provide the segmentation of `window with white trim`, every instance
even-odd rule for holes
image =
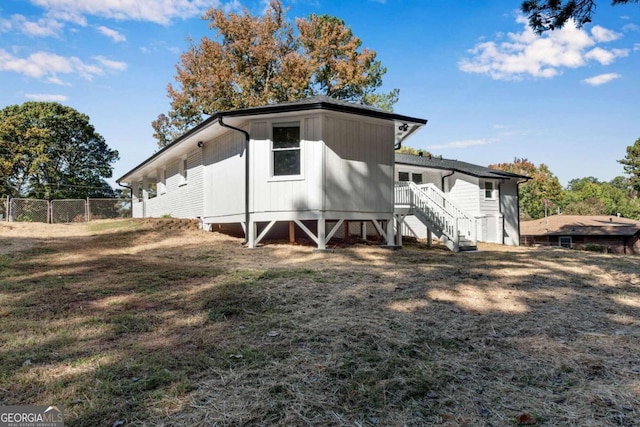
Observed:
[[[300,125],[297,123],[290,123],[274,124],[272,128],[272,176],[295,176],[301,174],[301,157],[300,134]]]
[[[158,193],[161,194],[165,194],[166,192],[166,182],[167,174],[166,169],[162,169],[160,173],[160,177],[158,181]]]
[[[412,180],[415,184],[419,185],[423,183],[423,177],[422,173],[412,173]]]
[[[494,199],[494,183],[491,181],[485,181],[484,184],[484,198],[487,199]]]
[[[399,172],[398,176],[398,180],[401,182],[408,182],[409,180],[409,173],[407,172]]]
[[[187,159],[186,157],[181,160],[179,170],[181,177],[181,185],[183,185],[187,183],[188,166],[187,165]]]

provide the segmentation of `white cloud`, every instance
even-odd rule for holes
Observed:
[[[16,30],[28,36],[41,37],[57,37],[63,28],[63,24],[56,20],[48,18],[42,18],[35,21],[28,20],[25,16],[18,14],[14,14],[8,19],[4,19],[0,20],[0,32],[7,32],[12,30]]]
[[[608,65],[615,61],[616,58],[628,56],[630,50],[626,49],[616,49],[608,50],[598,47],[597,47],[585,53],[585,58],[594,60],[598,62],[603,65]]]
[[[125,71],[127,68],[127,64],[123,62],[110,60],[106,58],[103,56],[94,56],[93,59],[94,59],[107,68],[118,71]]]
[[[52,53],[40,51],[34,53],[24,58],[17,57],[0,48],[0,71],[9,71],[19,73],[37,79],[42,79],[50,83],[59,84],[65,84],[58,76],[63,74],[70,75],[77,75],[86,80],[92,80],[95,76],[105,74],[105,71],[120,71],[126,69],[126,64],[119,62],[108,60],[102,57],[96,57],[97,64],[87,63],[78,58],[73,56],[69,57],[62,56]]]
[[[168,24],[175,19],[184,19],[201,15],[203,11],[211,7],[220,7],[220,0],[94,0],[31,0],[32,3],[43,8],[60,19],[65,16],[72,22],[82,21],[86,15],[92,15],[121,20],[149,21],[161,24]]]
[[[112,39],[113,41],[118,42],[122,42],[126,41],[126,37],[122,34],[116,30],[109,28],[105,26],[98,26],[97,29],[100,33]]]
[[[584,83],[594,86],[598,86],[604,84],[621,77],[619,74],[615,73],[607,73],[588,78],[583,80]]]
[[[523,30],[518,33],[508,33],[504,41],[486,41],[478,44],[468,52],[472,55],[458,62],[459,69],[464,72],[486,74],[497,80],[521,79],[526,76],[541,78],[551,78],[561,74],[565,68],[576,68],[584,66],[590,61],[596,61],[604,65],[610,64],[618,58],[628,56],[629,49],[606,49],[596,44],[615,40],[621,37],[621,34],[599,26],[594,27],[590,34],[582,29],[578,29],[571,20],[561,30],[551,31],[539,37],[530,29],[526,17],[519,16],[515,21],[523,25]]]
[[[593,37],[596,42],[608,42],[616,40],[623,36],[621,34],[616,32],[597,25],[592,28],[591,33]]]
[[[58,94],[27,94],[25,95],[28,99],[37,100],[35,101],[57,102],[63,102],[67,100],[68,98],[67,96]]]
[[[449,142],[444,144],[435,145],[431,145],[426,148],[430,149],[435,149],[458,148],[463,148],[471,146],[476,146],[490,144],[496,141],[495,139],[469,139],[463,140]]]
[[[640,26],[637,25],[632,23],[630,23],[623,26],[622,29],[625,32],[635,32],[640,31]]]
[[[640,51],[640,43],[634,43],[634,47],[633,50],[636,51]]]

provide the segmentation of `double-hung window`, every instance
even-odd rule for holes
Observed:
[[[490,181],[485,181],[484,184],[484,198],[489,200],[494,199],[494,183]]]
[[[272,154],[273,176],[293,176],[301,174],[301,157],[300,134],[300,125],[297,123],[290,123],[274,124],[272,130]]]

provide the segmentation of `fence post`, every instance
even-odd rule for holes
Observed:
[[[10,197],[11,196],[7,195],[5,212],[6,216],[6,221],[9,222],[10,220]]]
[[[49,199],[47,202],[47,224],[52,223],[53,211],[52,207],[52,203]]]
[[[89,222],[90,220],[90,204],[88,195],[86,199],[85,210],[85,222]]]

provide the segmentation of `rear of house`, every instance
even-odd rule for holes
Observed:
[[[131,185],[134,198],[134,217],[154,217],[167,216],[199,219],[205,229],[235,226],[244,231],[249,246],[253,247],[270,232],[279,226],[304,232],[322,249],[331,237],[349,221],[370,223],[392,246],[394,237],[394,149],[427,121],[323,97],[315,97],[299,101],[217,113],[121,177],[118,182]]]
[[[528,177],[455,160],[405,154],[395,154],[396,181],[411,181],[420,185],[431,184],[444,193],[448,199],[460,209],[471,215],[476,221],[478,241],[497,243],[509,245],[518,245],[520,241],[519,231],[518,184],[527,181]],[[404,234],[420,238],[427,237],[427,231],[423,224],[415,218],[408,217],[405,221]]]

